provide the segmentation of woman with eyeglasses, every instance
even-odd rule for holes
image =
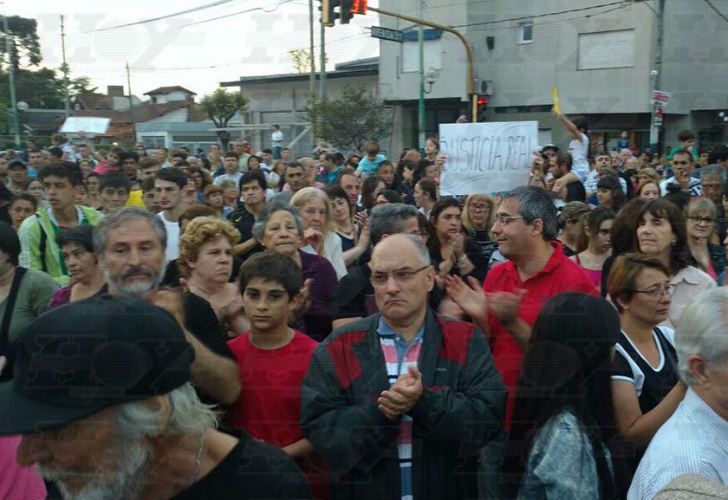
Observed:
[[[710,244],[710,239],[714,231],[717,215],[717,209],[714,203],[708,198],[693,198],[689,203],[686,209],[687,229],[687,240],[690,253],[695,262],[697,267],[708,274],[720,285],[719,277],[725,268],[726,262],[726,255],[725,250],[722,246]]]
[[[673,203],[663,198],[646,203],[637,216],[638,224],[635,233],[635,250],[651,257],[657,258],[670,272],[670,282],[674,288],[669,314],[662,324],[673,329],[678,323],[684,309],[690,301],[701,292],[716,286],[716,282],[707,274],[693,265],[689,265],[690,259],[685,218],[681,210]]]
[[[673,413],[686,393],[686,384],[680,380],[677,368],[677,358],[672,327],[659,326],[668,318],[671,307],[671,295],[673,288],[669,269],[659,258],[638,254],[626,254],[617,258],[610,272],[607,288],[612,302],[619,312],[622,329],[618,339],[612,370],[612,394],[616,425],[621,437],[618,446],[625,449],[614,455],[624,458],[616,463],[620,487],[625,493],[642,455],[650,441],[660,427]]]
[[[488,194],[472,194],[466,197],[462,215],[462,224],[467,233],[481,248],[484,258],[488,262],[497,245],[490,231],[494,223],[495,207],[495,199]]]

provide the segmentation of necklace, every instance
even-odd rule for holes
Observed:
[[[200,432],[199,445],[196,455],[195,464],[191,478],[187,488],[191,487],[197,479],[201,468],[202,457],[204,448],[204,439],[205,431]]]

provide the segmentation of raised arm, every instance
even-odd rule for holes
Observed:
[[[570,135],[581,142],[583,141],[582,137],[582,133],[576,126],[573,122],[564,115],[559,112],[554,112],[554,114],[558,120]]]

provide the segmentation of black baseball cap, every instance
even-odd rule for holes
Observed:
[[[13,168],[16,166],[20,166],[23,168],[27,169],[28,167],[26,163],[20,159],[15,158],[8,162],[7,167],[8,169]]]
[[[542,154],[548,150],[550,150],[554,152],[554,153],[558,153],[560,150],[558,147],[553,144],[546,144],[541,150],[541,154]]]
[[[18,341],[13,380],[0,385],[0,435],[29,434],[65,425],[96,413],[108,407],[167,393],[189,381],[194,352],[176,319],[166,311],[145,301],[131,298],[103,295],[53,309],[37,318]]]

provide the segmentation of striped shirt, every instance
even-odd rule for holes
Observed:
[[[380,317],[377,329],[388,375],[390,386],[396,382],[400,375],[408,374],[409,367],[417,367],[424,335],[424,323],[412,341],[408,342],[388,325],[382,316]],[[412,418],[407,415],[403,415],[400,421],[400,426],[398,436],[398,450],[401,478],[401,500],[413,500],[412,477]]]
[[[728,484],[728,422],[718,414],[693,391],[689,388],[684,399],[676,411],[659,430],[651,442],[636,472],[628,494],[628,500],[651,500],[664,487],[677,477],[686,474],[697,474],[717,481],[722,484]]]

